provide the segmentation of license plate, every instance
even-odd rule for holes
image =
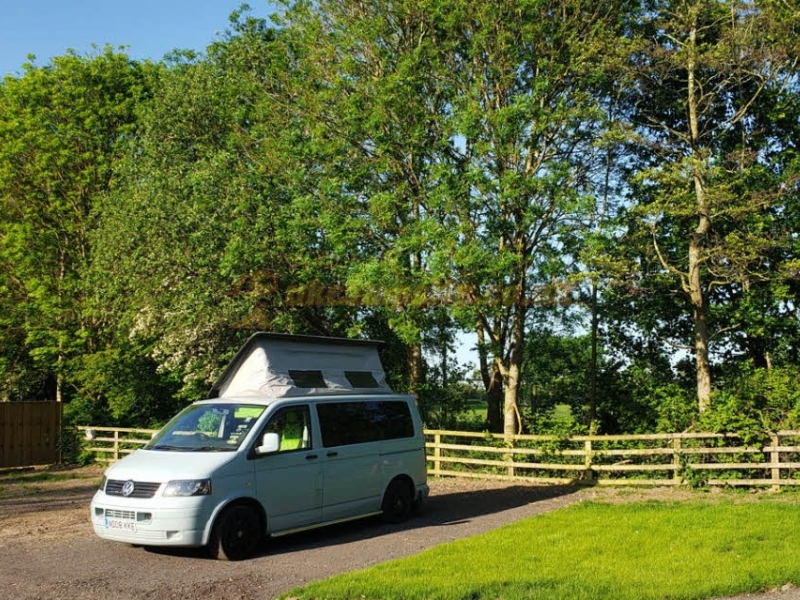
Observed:
[[[128,521],[117,519],[111,519],[105,518],[105,528],[108,529],[115,530],[132,532],[136,532],[136,521]]]

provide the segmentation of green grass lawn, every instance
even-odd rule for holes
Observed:
[[[530,519],[476,537],[438,546],[413,557],[386,563],[362,571],[346,574],[290,592],[286,597],[308,599],[467,599],[471,600],[558,599],[701,599],[762,590],[789,582],[800,583],[800,520],[798,499],[784,497],[738,502],[736,496],[721,501],[643,502],[624,504],[585,503]]]

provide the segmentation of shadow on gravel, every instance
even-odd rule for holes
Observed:
[[[269,556],[352,543],[382,536],[434,527],[457,526],[478,518],[536,503],[568,496],[577,492],[579,488],[572,486],[530,486],[520,485],[497,489],[488,489],[436,494],[427,499],[420,513],[414,515],[406,522],[399,524],[385,524],[378,518],[372,518],[333,525],[267,540],[257,556]],[[187,557],[208,558],[205,549],[191,549],[148,547],[149,552]]]
[[[77,504],[84,503],[88,514],[89,502],[98,488],[99,479],[73,485],[67,488],[41,490],[35,483],[27,484],[28,488],[24,494],[9,498],[0,498],[0,508],[5,516],[16,516],[28,513],[38,513],[42,511],[55,511],[73,507]]]
[[[277,554],[352,542],[409,530],[425,529],[429,527],[456,526],[478,518],[535,503],[570,495],[576,492],[578,488],[571,486],[554,486],[540,487],[520,485],[497,489],[477,490],[438,494],[427,499],[420,513],[414,515],[406,522],[399,524],[385,524],[378,518],[329,526],[268,541],[265,554]]]
[[[409,523],[424,523],[428,525],[446,525],[462,520],[496,513],[534,503],[570,495],[577,492],[580,488],[573,486],[556,485],[544,486],[517,485],[502,488],[474,490],[459,492],[441,493],[428,498],[420,515],[413,519]]]

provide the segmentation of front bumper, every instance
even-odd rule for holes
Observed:
[[[166,502],[157,502],[126,499],[110,496],[99,490],[90,504],[91,518],[94,531],[100,538],[138,545],[169,546],[204,546],[207,542],[207,526],[211,511],[203,497],[176,498]]]

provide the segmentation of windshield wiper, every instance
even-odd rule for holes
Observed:
[[[195,451],[219,451],[223,452],[234,451],[234,448],[215,446],[202,446],[189,448],[186,450]]]
[[[189,447],[183,446],[179,446],[164,444],[158,444],[146,449],[153,450],[178,451],[190,451],[194,449]]]

